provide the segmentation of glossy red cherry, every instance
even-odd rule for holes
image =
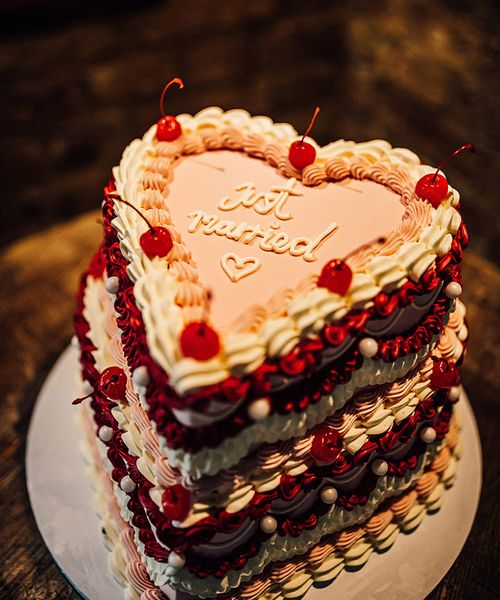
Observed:
[[[169,87],[174,83],[178,85],[181,90],[185,86],[180,78],[174,78],[165,85],[160,98],[160,109],[162,116],[158,122],[157,122],[156,137],[159,141],[171,142],[179,138],[182,133],[182,127],[176,118],[171,115],[165,115],[164,106],[164,100],[165,94]]]
[[[173,246],[172,238],[170,232],[165,228],[160,226],[156,226],[149,229],[140,236],[140,243],[141,247],[145,253],[149,258],[160,257],[165,257],[171,250]]]
[[[318,279],[318,286],[327,288],[331,292],[344,296],[347,292],[351,284],[353,275],[351,270],[347,263],[340,259],[335,259],[330,261],[324,266]]]
[[[161,226],[153,226],[143,213],[135,206],[122,198],[116,193],[108,195],[111,199],[122,203],[130,207],[145,221],[149,228],[147,231],[142,234],[139,240],[142,249],[149,258],[160,257],[164,257],[169,253],[173,246],[173,241],[170,232],[165,228]]]
[[[191,502],[190,497],[190,492],[180,484],[176,484],[167,488],[166,488],[162,496],[162,502],[164,514],[169,520],[182,521],[188,516],[190,509]]]
[[[303,170],[307,166],[314,163],[316,156],[316,149],[310,144],[303,141],[295,141],[290,145],[289,154],[289,162],[298,170]]]
[[[180,124],[174,116],[168,115],[160,118],[157,123],[156,138],[160,141],[165,141],[170,142],[175,140],[181,136],[182,132],[182,128]]]
[[[430,383],[432,389],[437,390],[450,387],[458,384],[459,378],[459,372],[454,362],[443,358],[434,360]]]
[[[419,179],[416,185],[415,190],[417,197],[427,201],[435,208],[437,208],[445,198],[448,192],[448,183],[445,177],[442,175],[434,173],[430,173]]]
[[[126,391],[127,379],[124,370],[116,366],[112,366],[104,370],[101,375],[98,384],[98,389],[109,398],[113,400],[124,400]]]
[[[316,150],[311,144],[304,141],[304,139],[309,133],[320,110],[320,108],[316,107],[315,111],[306,131],[300,140],[295,141],[290,145],[288,157],[291,164],[298,170],[302,170],[309,165],[314,163],[316,156]]]
[[[202,361],[211,359],[219,353],[220,349],[220,341],[217,333],[203,321],[188,323],[180,335],[180,347],[184,356]]]
[[[472,144],[466,144],[456,150],[439,165],[435,172],[426,175],[419,179],[416,185],[415,190],[417,197],[426,200],[436,209],[446,197],[448,192],[448,183],[446,177],[438,173],[450,159],[466,150],[473,152],[476,150]]]
[[[338,432],[334,429],[325,425],[317,429],[314,436],[311,447],[311,454],[314,460],[319,463],[329,464],[336,460],[342,450],[342,441]]]

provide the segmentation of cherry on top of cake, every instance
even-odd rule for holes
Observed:
[[[165,115],[163,102],[166,90],[174,83],[183,88],[183,82],[177,78],[166,85],[160,101],[162,117],[143,139],[131,143],[115,172],[118,195],[131,192],[137,208],[143,209],[134,194],[140,181],[150,181],[151,190],[161,189],[161,202],[168,211],[168,228],[176,240],[180,238],[196,264],[198,278],[204,289],[213,291],[210,309],[203,317],[222,334],[247,330],[275,315],[286,314],[286,307],[292,295],[304,296],[318,285],[345,298],[346,310],[356,302],[369,300],[385,286],[377,280],[384,272],[365,273],[366,261],[361,260],[362,271],[356,276],[342,259],[367,248],[383,248],[387,236],[393,236],[387,253],[392,254],[398,249],[398,229],[406,218],[405,267],[392,264],[394,283],[401,282],[408,275],[417,280],[430,265],[431,257],[445,253],[459,225],[459,216],[447,210],[458,203],[458,194],[448,188],[446,179],[438,171],[417,179],[430,168],[420,170],[419,159],[408,150],[393,148],[386,142],[378,140],[359,145],[341,140],[320,149],[307,135],[319,111],[318,107],[303,136],[298,138],[292,127],[236,110],[207,109],[194,117]],[[141,250],[132,244],[127,253],[129,257],[138,252],[139,274],[147,264],[140,265],[142,252],[150,258],[163,257],[169,262],[170,247],[175,252],[173,240],[162,231],[162,220],[143,233],[139,230]],[[126,237],[131,222],[126,216],[118,226]],[[429,214],[430,207],[438,208],[443,200],[447,200],[443,213]],[[185,330],[193,312],[188,310],[182,317]],[[357,300],[350,300],[350,282],[357,291]],[[193,339],[181,340],[182,347],[193,346]],[[218,336],[210,355],[221,349]],[[422,243],[417,243],[420,233],[429,228]],[[166,365],[172,366],[171,358],[162,355]],[[468,144],[453,154],[472,147]],[[249,139],[248,146],[240,142]]]
[[[167,199],[173,223],[193,255],[201,281],[214,292],[216,300],[211,306],[211,319],[220,328],[227,326],[247,307],[260,303],[279,289],[294,287],[308,275],[319,275],[318,261],[326,265],[319,278],[319,284],[338,292],[348,288],[352,275],[349,268],[341,261],[331,261],[332,257],[343,256],[357,247],[381,237],[400,223],[404,210],[397,195],[382,185],[368,181],[347,180],[309,188],[293,177],[288,178],[256,159],[243,154],[220,150],[213,152],[203,160],[189,156],[179,157],[172,170]],[[299,172],[316,162],[316,148],[305,139],[311,130],[321,108],[317,107],[301,139],[290,143],[288,157],[291,166]],[[181,78],[174,78],[166,84],[160,98],[161,117],[156,126],[156,141],[173,142],[182,135],[182,128],[176,117],[164,114],[165,93],[174,84],[184,88]],[[158,247],[162,251],[162,227],[152,227],[145,218],[150,228],[139,240],[144,251],[151,259]]]

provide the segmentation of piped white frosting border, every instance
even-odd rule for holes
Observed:
[[[179,282],[165,260],[156,258],[151,261],[143,252],[138,241],[146,227],[144,221],[126,205],[115,202],[116,217],[112,222],[118,233],[121,249],[129,264],[126,270],[134,283],[134,293],[144,320],[148,345],[153,358],[167,373],[173,386],[180,395],[188,394],[202,387],[218,383],[232,374],[240,375],[254,371],[267,357],[282,356],[291,350],[304,336],[318,333],[325,323],[337,321],[352,307],[366,307],[379,291],[400,287],[409,278],[416,280],[432,265],[436,258],[447,253],[451,247],[452,235],[457,232],[461,222],[460,214],[453,208],[459,201],[458,192],[450,187],[448,197],[437,210],[430,206],[431,224],[418,231],[414,240],[402,244],[394,255],[374,256],[361,273],[355,273],[348,293],[342,297],[321,287],[290,300],[284,317],[265,320],[255,333],[229,333],[223,337],[221,352],[211,360],[201,361],[183,357],[179,345],[179,336],[186,323],[182,309],[174,301]],[[182,115],[178,117],[186,136],[231,128],[244,134],[260,136],[271,143],[288,144],[298,136],[289,124],[275,124],[266,117],[252,117],[243,110],[224,111],[212,106],[194,116]],[[317,162],[321,163],[333,157],[358,157],[368,161],[404,170],[413,182],[432,168],[420,163],[418,157],[409,150],[391,147],[386,141],[378,140],[358,144],[341,140],[321,148],[309,140],[317,149]],[[117,192],[126,200],[140,208],[144,190],[138,183],[155,155],[155,125],[141,139],[133,141],[125,150],[121,162],[113,171]]]

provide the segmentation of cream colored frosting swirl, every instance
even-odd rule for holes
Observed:
[[[284,563],[278,558],[263,575],[258,575],[238,588],[238,596],[250,600],[256,600],[262,597],[277,599],[299,598],[314,584],[329,582],[346,566],[361,566],[368,558],[373,550],[382,552],[392,545],[399,532],[412,530],[421,522],[427,511],[436,511],[442,502],[444,488],[452,485],[456,471],[456,462],[460,453],[444,443],[426,469],[415,479],[415,485],[390,500],[384,509],[360,520],[358,524],[313,544],[309,540],[310,534],[306,532],[299,538],[303,543],[304,549],[297,558],[290,559]],[[168,584],[180,585],[167,578],[159,584],[158,573],[163,566],[144,555],[143,547],[132,527],[121,516],[127,512],[120,509],[112,490],[118,491],[111,481],[101,461],[106,459],[96,448],[97,440],[93,432],[93,423],[84,406],[80,409],[79,421],[86,434],[85,456],[92,461],[91,479],[95,490],[97,506],[106,532],[105,541],[111,551],[108,563],[115,578],[125,589],[125,597],[143,600],[163,600],[164,596],[158,586]],[[198,585],[195,575],[187,575],[180,587],[205,597],[211,597],[216,593],[208,591],[203,579],[203,588]],[[458,431],[457,420],[452,420],[450,434],[457,438]],[[258,573],[263,567],[252,569]]]
[[[122,250],[129,263],[128,272],[135,283],[134,292],[145,321],[148,343],[152,356],[170,377],[172,384],[181,395],[221,381],[233,373],[244,374],[256,369],[266,358],[285,354],[303,337],[318,330],[319,324],[338,320],[348,309],[367,307],[380,290],[390,291],[402,285],[409,278],[416,280],[441,256],[449,250],[452,236],[460,226],[460,216],[454,208],[459,199],[457,192],[450,187],[448,197],[437,210],[414,197],[413,190],[416,180],[431,168],[420,164],[418,158],[408,150],[392,147],[386,142],[379,140],[358,144],[341,140],[321,148],[311,139],[307,140],[317,148],[317,160],[300,174],[291,167],[287,157],[288,146],[298,136],[290,125],[274,123],[266,117],[252,117],[243,110],[224,111],[212,106],[194,116],[178,115],[184,134],[177,140],[169,143],[155,141],[155,125],[139,140],[132,142],[125,151],[119,166],[113,170],[117,191],[127,201],[148,211],[155,224],[166,226],[173,235],[174,247],[166,259],[148,259],[140,249],[139,239],[145,228],[144,222],[126,205],[115,202],[116,217],[113,222],[119,236]],[[320,294],[308,284],[307,291],[292,290],[277,316],[270,315],[264,307],[255,307],[248,312],[231,339],[224,334],[221,353],[210,361],[202,362],[183,357],[179,347],[179,334],[187,322],[202,315],[206,292],[201,285],[190,255],[171,221],[167,205],[169,176],[179,156],[221,147],[241,151],[266,160],[288,177],[295,177],[310,185],[347,177],[372,179],[398,192],[407,209],[400,228],[388,236],[385,242],[353,252],[347,259],[355,274],[350,290],[343,298],[327,292]],[[298,300],[301,310],[295,311],[294,300]],[[312,315],[318,318],[313,325]],[[243,323],[247,331],[240,330]]]

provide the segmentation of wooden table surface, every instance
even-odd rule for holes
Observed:
[[[29,504],[25,482],[24,458],[26,436],[33,405],[40,387],[53,362],[68,343],[72,333],[71,317],[78,278],[100,237],[100,228],[96,223],[97,213],[92,212],[19,241],[4,250],[0,258],[0,319],[2,335],[0,349],[3,376],[0,381],[0,598],[21,600],[78,598],[51,558],[36,527]],[[464,266],[465,288],[464,299],[467,304],[470,324],[470,343],[463,378],[478,420],[484,452],[484,482],[478,514],[471,534],[457,561],[429,598],[448,599],[476,598],[486,600],[500,597],[499,565],[500,515],[497,505],[500,495],[498,448],[499,424],[497,402],[500,388],[498,377],[500,366],[496,345],[499,322],[500,272],[489,262],[469,251]]]

